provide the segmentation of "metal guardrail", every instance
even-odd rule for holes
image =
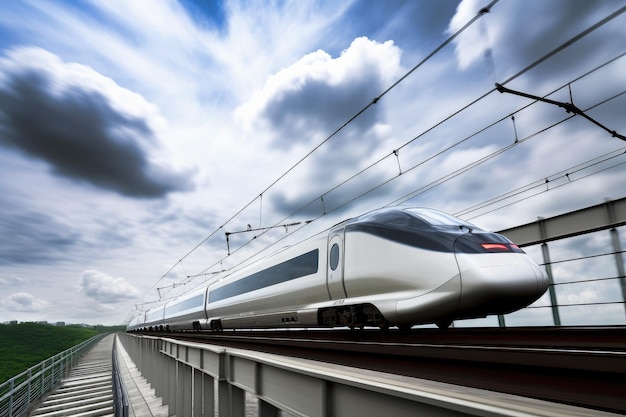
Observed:
[[[88,350],[106,334],[95,335],[90,339],[49,358],[13,377],[0,385],[0,417],[21,417],[27,415],[30,406],[55,388],[61,380],[83,355]]]
[[[128,395],[120,373],[120,369],[117,356],[117,344],[114,340],[112,355],[112,367],[113,389],[114,413],[116,417],[129,417],[129,410]]]
[[[616,414],[487,391],[396,375],[391,376],[371,371],[298,358],[292,358],[259,352],[150,336],[139,336],[126,333],[118,336],[127,353],[169,410],[169,415],[243,417],[254,414],[263,417],[277,417],[285,415],[316,417],[371,416],[391,415],[399,417],[426,415],[465,417],[474,416],[510,417],[517,416],[616,416]]]
[[[594,325],[601,326],[626,324],[626,275],[624,268],[623,251],[620,246],[614,245],[615,251],[579,256],[565,259],[551,260],[549,243],[543,243],[540,248],[534,248],[541,251],[540,256],[534,256],[535,260],[548,274],[550,283],[546,296],[522,310],[511,315],[520,315],[526,312],[542,310],[543,321],[533,323],[534,325],[555,326],[570,325],[568,326]],[[500,327],[510,327],[507,316],[498,315],[498,323]],[[592,271],[585,274],[576,275],[577,271],[587,267]],[[598,269],[598,265],[603,266],[603,270],[600,274],[592,269]],[[612,262],[617,275],[610,272]],[[617,235],[617,229],[611,229],[611,235]],[[566,295],[574,295],[574,299],[570,301]],[[528,247],[523,248],[528,251]]]

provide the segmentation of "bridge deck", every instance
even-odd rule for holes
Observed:
[[[162,399],[155,396],[154,391],[141,375],[127,353],[114,334],[105,337],[99,342],[87,353],[61,382],[58,388],[53,391],[35,408],[31,411],[30,416],[37,417],[59,417],[64,416],[85,417],[114,416],[112,377],[112,352],[113,344],[117,343],[117,352],[121,375],[128,394],[129,412],[129,417],[168,417],[168,407],[162,405]]]
[[[87,353],[83,356],[76,366],[72,369],[67,377],[63,378],[59,386],[46,397],[41,404],[31,412],[30,416],[47,417],[74,416],[113,416],[112,371],[112,362],[111,357],[112,347],[115,336],[110,335],[105,337],[100,341]]]

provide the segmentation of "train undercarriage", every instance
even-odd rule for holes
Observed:
[[[384,330],[388,329],[391,324],[384,317],[376,307],[370,304],[364,304],[360,305],[352,305],[323,308],[318,311],[318,323],[320,326],[333,327],[347,326],[351,329],[363,328],[366,326],[374,326]]]

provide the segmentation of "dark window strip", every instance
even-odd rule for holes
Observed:
[[[318,272],[319,254],[319,249],[314,250],[256,273],[211,291],[209,295],[209,302],[214,302],[253,291],[316,273]]]
[[[165,315],[168,316],[176,313],[194,308],[203,307],[204,299],[204,294],[202,294],[170,306],[166,307],[165,311]]]

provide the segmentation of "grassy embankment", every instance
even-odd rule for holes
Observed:
[[[82,342],[100,333],[121,330],[121,328],[107,328],[99,326],[93,329],[76,326],[57,327],[52,325],[29,323],[0,325],[0,383],[4,382],[12,377],[50,357]]]

